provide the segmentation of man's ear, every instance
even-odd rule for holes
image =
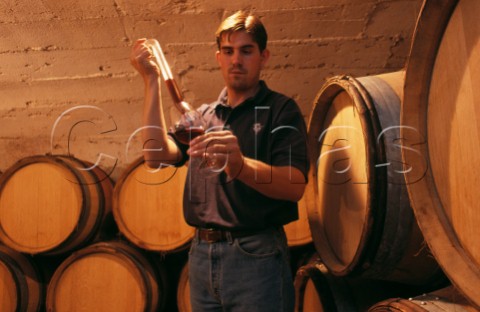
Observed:
[[[270,55],[270,51],[268,49],[264,49],[261,53],[262,60],[261,65],[262,69],[264,67],[269,59]]]
[[[220,51],[218,49],[215,54],[215,57],[217,61],[218,64],[219,62]]]

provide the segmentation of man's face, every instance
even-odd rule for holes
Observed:
[[[253,41],[252,36],[243,31],[238,31],[230,34],[223,34],[220,44],[220,50],[217,52],[216,57],[221,69],[227,87],[238,92],[246,92],[257,86],[259,79],[261,70],[264,66],[269,56],[268,50],[260,51],[257,43]]]

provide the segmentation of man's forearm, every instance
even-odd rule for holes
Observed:
[[[242,167],[236,178],[264,195],[272,198],[293,201],[298,201],[303,195],[305,189],[306,181],[302,172],[297,168],[290,166],[271,166],[260,161],[244,157]]]
[[[143,154],[147,165],[154,168],[158,168],[161,163],[170,164],[178,162],[180,153],[176,144],[169,139],[167,133],[167,128],[163,112],[160,93],[160,79],[153,77],[149,79],[145,79],[145,98],[143,118],[143,128],[142,132],[143,146]]]

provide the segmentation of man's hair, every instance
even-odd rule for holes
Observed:
[[[223,34],[229,36],[233,33],[239,31],[244,31],[252,36],[253,41],[257,43],[259,47],[260,52],[264,52],[262,51],[265,50],[267,43],[267,32],[259,18],[243,11],[238,11],[225,19],[221,24],[215,33],[218,50],[219,49]]]

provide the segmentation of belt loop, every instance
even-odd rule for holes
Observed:
[[[225,234],[225,236],[227,240],[230,245],[233,244],[234,239],[231,232],[230,231],[226,231]]]

